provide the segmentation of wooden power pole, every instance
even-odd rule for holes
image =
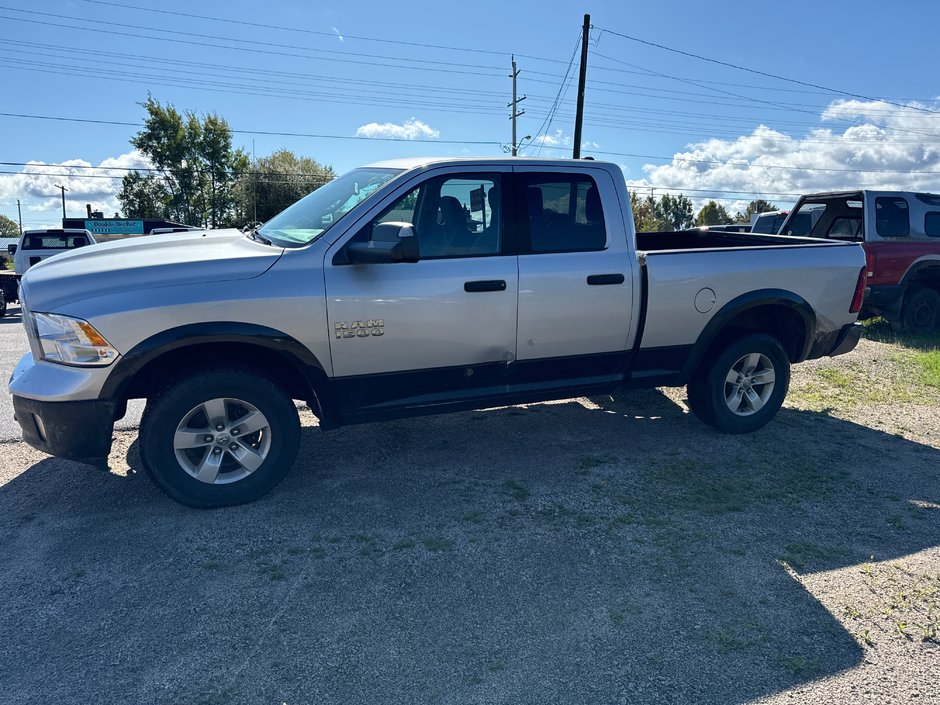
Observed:
[[[584,103],[586,75],[588,52],[588,44],[590,36],[590,14],[585,14],[582,32],[579,83],[577,98],[577,108],[574,134],[573,155],[574,159],[580,159]]]
[[[525,110],[517,111],[517,104],[526,99],[525,95],[521,98],[517,98],[517,77],[519,72],[513,55],[512,60],[512,71],[511,75],[512,81],[512,101],[506,106],[511,108],[512,137],[511,148],[511,156],[517,156],[518,147],[517,138],[517,118],[525,113]]]

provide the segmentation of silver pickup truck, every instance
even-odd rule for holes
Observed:
[[[31,347],[9,381],[17,419],[29,444],[53,455],[101,464],[107,461],[114,421],[124,415],[128,399],[148,399],[139,434],[142,463],[166,494],[188,505],[210,507],[249,502],[273,488],[289,470],[298,449],[300,429],[294,400],[305,400],[325,430],[346,424],[609,392],[617,387],[688,386],[689,405],[700,420],[732,434],[758,430],[776,414],[787,392],[791,363],[851,351],[860,337],[856,319],[865,288],[865,256],[859,245],[844,242],[705,231],[636,234],[624,178],[617,165],[590,161],[508,159],[392,161],[352,171],[315,191],[253,232],[206,232],[104,244],[61,255],[32,267],[22,280],[24,320]]]

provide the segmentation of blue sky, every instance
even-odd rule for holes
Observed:
[[[933,48],[940,7],[926,2],[756,2],[556,3],[475,1],[471,3],[242,1],[0,0],[0,68],[5,92],[0,113],[139,124],[146,93],[181,110],[220,114],[236,131],[235,144],[261,157],[283,146],[344,171],[366,162],[401,156],[498,154],[509,143],[510,55],[516,53],[526,114],[519,119],[519,137],[532,135],[524,155],[570,156],[577,64],[571,65],[585,11],[593,16],[582,152],[622,164],[629,182],[646,192],[683,191],[697,202],[716,197],[733,210],[760,194],[783,205],[806,191],[862,186],[940,191],[940,110]],[[120,175],[123,171],[46,168],[42,164],[130,167],[144,163],[128,143],[135,126],[0,116],[0,172],[0,190],[0,212],[16,219],[16,198],[22,199],[24,227],[55,225],[61,216],[56,182],[68,185],[69,215],[82,215],[86,201],[113,213],[119,179],[88,178]],[[617,33],[818,86],[810,87],[693,58],[621,37]],[[547,119],[558,95],[563,97],[551,120]]]

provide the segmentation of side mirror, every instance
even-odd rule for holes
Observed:
[[[8,254],[12,255],[16,255],[15,254],[18,248],[18,244],[10,244],[7,246],[8,252]]]
[[[419,258],[419,248],[413,225],[409,223],[399,222],[385,222],[375,226],[370,240],[364,243],[358,242],[350,243],[346,248],[347,253],[350,263],[359,264],[407,262],[417,262]]]

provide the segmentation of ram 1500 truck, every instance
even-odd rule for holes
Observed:
[[[605,393],[620,387],[688,385],[688,402],[700,420],[731,433],[759,430],[775,415],[787,392],[792,362],[849,352],[859,340],[856,318],[865,285],[865,257],[858,244],[704,231],[636,235],[624,177],[616,165],[590,161],[509,159],[388,161],[353,171],[323,186],[252,232],[208,232],[95,245],[33,266],[22,280],[24,319],[31,347],[9,381],[17,419],[29,444],[56,456],[105,463],[115,420],[123,417],[128,399],[148,399],[139,432],[140,455],[146,471],[170,497],[192,506],[211,507],[251,501],[274,487],[292,466],[301,430],[294,400],[305,400],[325,430],[352,423]]]
[[[817,193],[803,196],[783,224],[780,232],[787,235],[806,236],[862,243],[867,256],[869,277],[861,317],[885,316],[896,329],[926,335],[940,329],[940,194],[861,190],[846,192]]]

